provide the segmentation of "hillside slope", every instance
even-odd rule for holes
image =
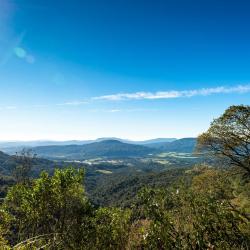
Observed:
[[[32,171],[31,175],[37,177],[40,173],[41,171],[45,170],[49,172],[50,173],[52,173],[55,168],[58,167],[62,167],[64,164],[61,162],[56,162],[41,158],[33,158],[31,164],[32,162]],[[13,173],[14,168],[18,165],[21,164],[19,160],[15,156],[11,156],[4,153],[0,151],[0,175],[12,175]]]
[[[161,150],[161,151],[168,152],[187,153],[191,153],[195,150],[196,142],[196,138],[184,138],[176,140],[169,142],[161,143],[153,143],[146,145],[149,147],[150,147]]]
[[[156,151],[156,150],[141,145],[137,145],[126,143],[121,142],[117,140],[106,140],[104,141],[96,142],[84,145],[78,145],[56,146],[46,146],[36,147],[32,150],[37,154],[42,157],[62,159],[72,159],[79,160],[98,157],[116,158],[119,157],[121,158],[126,157],[139,157],[147,155]]]

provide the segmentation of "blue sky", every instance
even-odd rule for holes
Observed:
[[[0,140],[24,140],[47,139],[59,140],[74,139],[84,139],[111,136],[140,140],[157,137],[185,137],[196,136],[208,128],[212,119],[218,117],[229,105],[250,104],[250,14],[250,5],[249,1],[211,0],[198,1],[176,0],[104,0],[79,1],[73,0],[56,1],[42,0],[0,0]]]

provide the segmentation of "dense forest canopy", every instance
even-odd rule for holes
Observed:
[[[223,115],[212,122],[209,130],[199,136],[197,149],[202,151],[220,160],[213,161],[213,165],[199,163],[191,167],[164,169],[159,172],[146,172],[123,176],[118,172],[114,174],[117,178],[112,180],[111,175],[103,176],[103,185],[90,192],[97,199],[89,199],[89,195],[83,184],[86,177],[86,166],[77,165],[66,168],[57,168],[54,172],[43,171],[37,179],[31,173],[35,163],[39,163],[35,156],[25,154],[12,158],[14,171],[12,176],[3,176],[0,180],[0,184],[6,186],[0,209],[0,249],[173,249],[248,249],[250,244],[250,156],[249,152],[250,138],[250,106],[231,106]],[[0,154],[0,160],[4,163],[9,158],[4,154]]]

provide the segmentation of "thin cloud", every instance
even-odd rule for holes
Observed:
[[[36,104],[38,105],[34,105],[31,107],[38,108],[45,108],[49,106],[50,105],[44,104]]]
[[[5,106],[7,107],[3,107],[7,110],[14,110],[18,108],[15,106]]]
[[[85,101],[71,101],[73,102],[68,102],[56,104],[58,106],[78,106],[83,105],[89,103]]]
[[[113,113],[122,112],[122,110],[118,109],[110,109],[112,110],[108,110],[105,112]]]
[[[18,108],[23,109],[36,108],[44,108],[56,106],[78,106],[90,103],[86,101],[73,101],[71,102],[67,102],[55,104],[37,104],[25,106],[18,107]],[[0,105],[0,110],[13,110],[17,109],[17,107],[18,106],[10,105],[8,106],[3,106],[1,107]]]
[[[3,106],[5,107],[0,107],[0,110],[14,110],[18,108],[15,106]]]
[[[93,100],[104,100],[111,101],[132,100],[141,100],[145,99],[149,100],[162,99],[169,99],[190,97],[199,96],[206,96],[216,94],[227,94],[234,93],[238,94],[250,92],[250,85],[237,85],[239,86],[227,87],[223,86],[212,88],[206,88],[190,90],[177,91],[175,90],[169,91],[147,92],[124,93],[120,93],[116,94],[94,97]]]
[[[58,106],[70,106],[75,107],[91,103],[91,101],[96,101],[100,100],[109,101],[137,100],[147,100],[168,99],[185,98],[189,98],[197,96],[207,96],[217,94],[228,94],[232,93],[237,94],[250,93],[250,84],[248,85],[240,85],[229,87],[222,86],[218,87],[210,88],[203,88],[199,89],[176,91],[178,90],[167,91],[147,92],[123,93],[114,94],[110,95],[106,95],[95,97],[85,101],[71,101],[55,104],[40,104],[28,106],[24,106],[23,108],[30,108],[28,107],[37,108],[43,108],[48,107],[53,105]],[[104,112],[108,113],[129,112],[136,112],[151,111],[148,109],[118,109],[114,108],[114,109],[101,110],[97,109],[89,110],[91,112]],[[10,106],[0,106],[0,110],[14,110],[21,107],[14,106],[15,105]]]
[[[142,112],[157,111],[157,109],[149,109],[141,108],[138,108],[134,109],[95,109],[89,110],[89,112],[98,113],[96,112],[107,113],[114,113],[125,112],[123,113],[128,112]]]

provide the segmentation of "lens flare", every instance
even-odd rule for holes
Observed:
[[[25,50],[24,49],[20,47],[16,47],[15,49],[14,47],[14,52],[17,57],[21,58],[25,58],[27,54]]]

